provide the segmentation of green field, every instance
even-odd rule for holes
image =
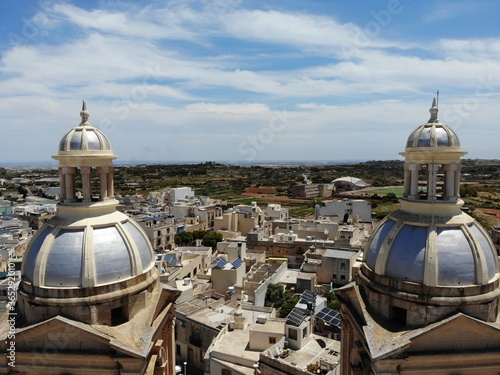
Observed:
[[[364,193],[367,193],[371,195],[375,194],[380,195],[385,195],[390,193],[394,193],[397,197],[402,197],[404,189],[401,185],[400,187],[392,187],[382,188],[374,190],[364,191]]]

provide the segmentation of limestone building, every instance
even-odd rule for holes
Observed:
[[[342,324],[341,373],[346,375],[359,374],[498,374],[500,370],[499,265],[494,245],[486,232],[472,217],[461,211],[463,203],[459,196],[460,170],[460,158],[467,153],[461,150],[459,139],[455,131],[437,119],[438,110],[434,100],[429,121],[415,129],[408,138],[405,151],[401,153],[405,160],[404,196],[401,200],[401,208],[384,219],[374,231],[365,249],[364,260],[355,282],[337,291],[342,303]],[[424,189],[419,189],[419,178],[425,176]],[[438,184],[437,174],[444,174],[444,184]]]
[[[161,284],[151,244],[141,227],[126,215],[116,210],[118,203],[113,192],[113,161],[116,157],[107,136],[88,122],[89,115],[84,102],[81,114],[81,123],[64,135],[60,142],[58,153],[54,158],[58,160],[61,192],[56,215],[39,229],[29,244],[23,260],[22,275],[15,307],[9,313],[15,320],[15,338],[5,318],[0,329],[0,345],[5,354],[14,342],[14,362],[9,366],[4,360],[0,366],[0,373],[49,374],[175,374],[174,305],[178,292]]]

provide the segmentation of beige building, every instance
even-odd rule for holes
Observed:
[[[206,352],[205,357],[205,374],[231,374],[252,375],[261,374],[265,375],[274,374],[279,375],[288,374],[305,375],[313,373],[320,373],[332,375],[338,375],[339,342],[324,336],[317,335],[312,332],[314,327],[313,322],[317,320],[326,320],[336,325],[326,314],[333,311],[323,307],[325,300],[307,291],[301,295],[299,301],[290,316],[284,319],[274,317],[274,309],[253,306],[246,304],[238,305],[227,325],[221,325],[222,329]],[[227,309],[220,309],[219,319],[223,317]],[[210,321],[206,321],[205,325],[209,325]]]
[[[61,196],[56,215],[39,229],[29,244],[23,260],[21,278],[15,305],[11,304],[0,325],[0,347],[3,353],[11,353],[11,359],[0,364],[0,373],[35,374],[175,374],[174,304],[179,292],[160,284],[152,247],[143,230],[126,215],[116,210],[118,203],[114,196],[113,183],[113,161],[116,157],[113,153],[108,138],[88,121],[89,116],[84,102],[81,123],[69,131],[60,141],[58,153],[54,158],[59,162]],[[92,185],[93,176],[98,179],[98,184]]]
[[[172,250],[175,246],[175,234],[176,236],[178,226],[174,217],[173,216],[160,213],[162,214],[153,214],[135,219],[147,235],[151,243],[156,251],[160,251]]]
[[[372,218],[372,211],[371,204],[369,201],[358,199],[353,200],[345,198],[341,200],[331,200],[322,202],[321,205],[317,205],[315,211],[316,218],[323,218],[328,217],[333,219],[338,222],[343,222],[346,217],[348,221],[355,222],[371,222]]]
[[[219,257],[213,260],[214,266],[211,270],[211,276],[212,286],[215,292],[225,295],[229,288],[235,286],[242,287],[244,277],[246,273],[246,267],[244,262],[241,258],[237,258],[231,262],[227,261],[225,257]]]
[[[280,205],[282,204],[277,204],[269,203],[264,211],[265,217],[268,220],[287,220],[289,217],[289,210],[288,208],[284,208]]]
[[[251,205],[238,205],[231,209],[225,212],[220,216],[214,218],[214,231],[222,233],[227,237],[235,237],[240,235],[244,236],[257,228],[261,228],[266,234],[269,234],[271,227],[271,223],[265,220],[265,213],[257,206],[256,202],[252,202]]]
[[[500,271],[496,250],[486,231],[471,217],[460,210],[464,202],[459,198],[460,158],[467,153],[461,150],[459,138],[452,129],[438,120],[436,103],[434,100],[429,121],[415,129],[408,138],[405,151],[401,155],[405,157],[404,195],[401,201],[401,208],[386,217],[374,231],[365,249],[363,262],[355,282],[336,291],[342,303],[342,326],[341,373],[346,375],[363,374],[496,374],[500,373]],[[426,175],[427,192],[419,191],[418,182],[420,174]],[[437,187],[437,174],[444,174],[444,186],[440,191]]]
[[[359,252],[346,249],[335,249],[312,249],[305,253],[305,261],[300,269],[305,272],[314,273],[317,277],[317,284],[330,284],[334,287],[337,287],[345,285],[351,282],[353,278],[352,270],[359,254]]]

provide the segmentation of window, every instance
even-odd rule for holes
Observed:
[[[390,313],[391,321],[399,325],[406,326],[407,320],[407,310],[396,306],[392,306],[391,309]]]
[[[289,328],[288,331],[288,336],[290,339],[297,340],[297,331],[295,329]]]
[[[124,309],[123,307],[119,307],[117,308],[111,309],[111,324],[112,326],[116,326],[126,322],[127,321],[127,317],[125,315]]]
[[[307,333],[308,333],[307,327],[305,327],[303,331],[303,338],[307,337]]]
[[[341,262],[340,267],[342,269],[346,269],[346,263],[345,262]]]
[[[177,344],[176,347],[176,355],[181,356],[181,349],[180,345]]]
[[[221,371],[221,375],[230,375],[233,373],[228,369],[222,369]]]
[[[269,337],[269,344],[276,344],[277,340],[276,342],[276,337]]]
[[[337,279],[337,274],[333,274],[332,278],[335,280]]]
[[[345,275],[341,275],[340,278],[342,280],[346,280],[346,276]]]

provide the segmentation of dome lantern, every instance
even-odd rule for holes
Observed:
[[[96,199],[103,201],[114,198],[113,185],[113,161],[117,156],[113,154],[110,141],[106,135],[98,129],[92,126],[88,120],[90,116],[85,101],[83,101],[81,114],[81,121],[79,125],[73,128],[63,136],[59,144],[59,153],[52,157],[59,161],[59,171],[61,191],[61,195],[60,202],[64,204],[76,203],[81,201],[87,204]],[[100,184],[98,198],[94,198],[92,190],[91,181],[93,172],[99,176]],[[81,187],[76,187],[76,175],[81,173]],[[77,189],[80,189],[82,196],[81,200],[77,195]]]
[[[408,138],[405,151],[399,154],[405,158],[404,199],[412,200],[441,201],[455,203],[459,202],[460,164],[460,158],[468,153],[461,151],[459,139],[454,130],[437,119],[438,110],[435,97],[430,110],[431,116],[428,122],[417,127]]]
[[[81,123],[64,135],[60,143],[59,152],[53,158],[59,161],[59,172],[61,192],[56,215],[40,228],[28,245],[22,264],[20,291],[21,312],[33,322],[58,313],[72,316],[76,319],[93,324],[101,323],[108,324],[112,321],[110,306],[125,312],[133,305],[137,295],[146,291],[155,284],[158,278],[152,246],[146,234],[135,221],[116,209],[119,202],[114,198],[113,175],[113,161],[116,157],[111,150],[111,145],[106,135],[90,124],[86,103],[82,102]]]
[[[469,309],[469,306],[480,304],[483,308],[470,307],[472,315],[487,322],[495,318],[490,305],[495,300],[500,280],[500,269],[495,247],[485,229],[473,218],[460,210],[464,203],[459,197],[460,185],[460,157],[467,153],[461,150],[457,135],[452,129],[437,119],[437,106],[434,98],[429,122],[420,126],[409,135],[405,151],[400,154],[405,157],[404,190],[400,208],[383,219],[371,235],[364,252],[364,263],[358,275],[359,282],[366,287],[369,303],[390,320],[392,312],[405,306],[405,311],[420,311],[418,305],[425,305],[432,301],[433,312],[413,316],[411,325],[427,324],[449,313],[452,308]],[[380,307],[389,303],[389,308]]]

